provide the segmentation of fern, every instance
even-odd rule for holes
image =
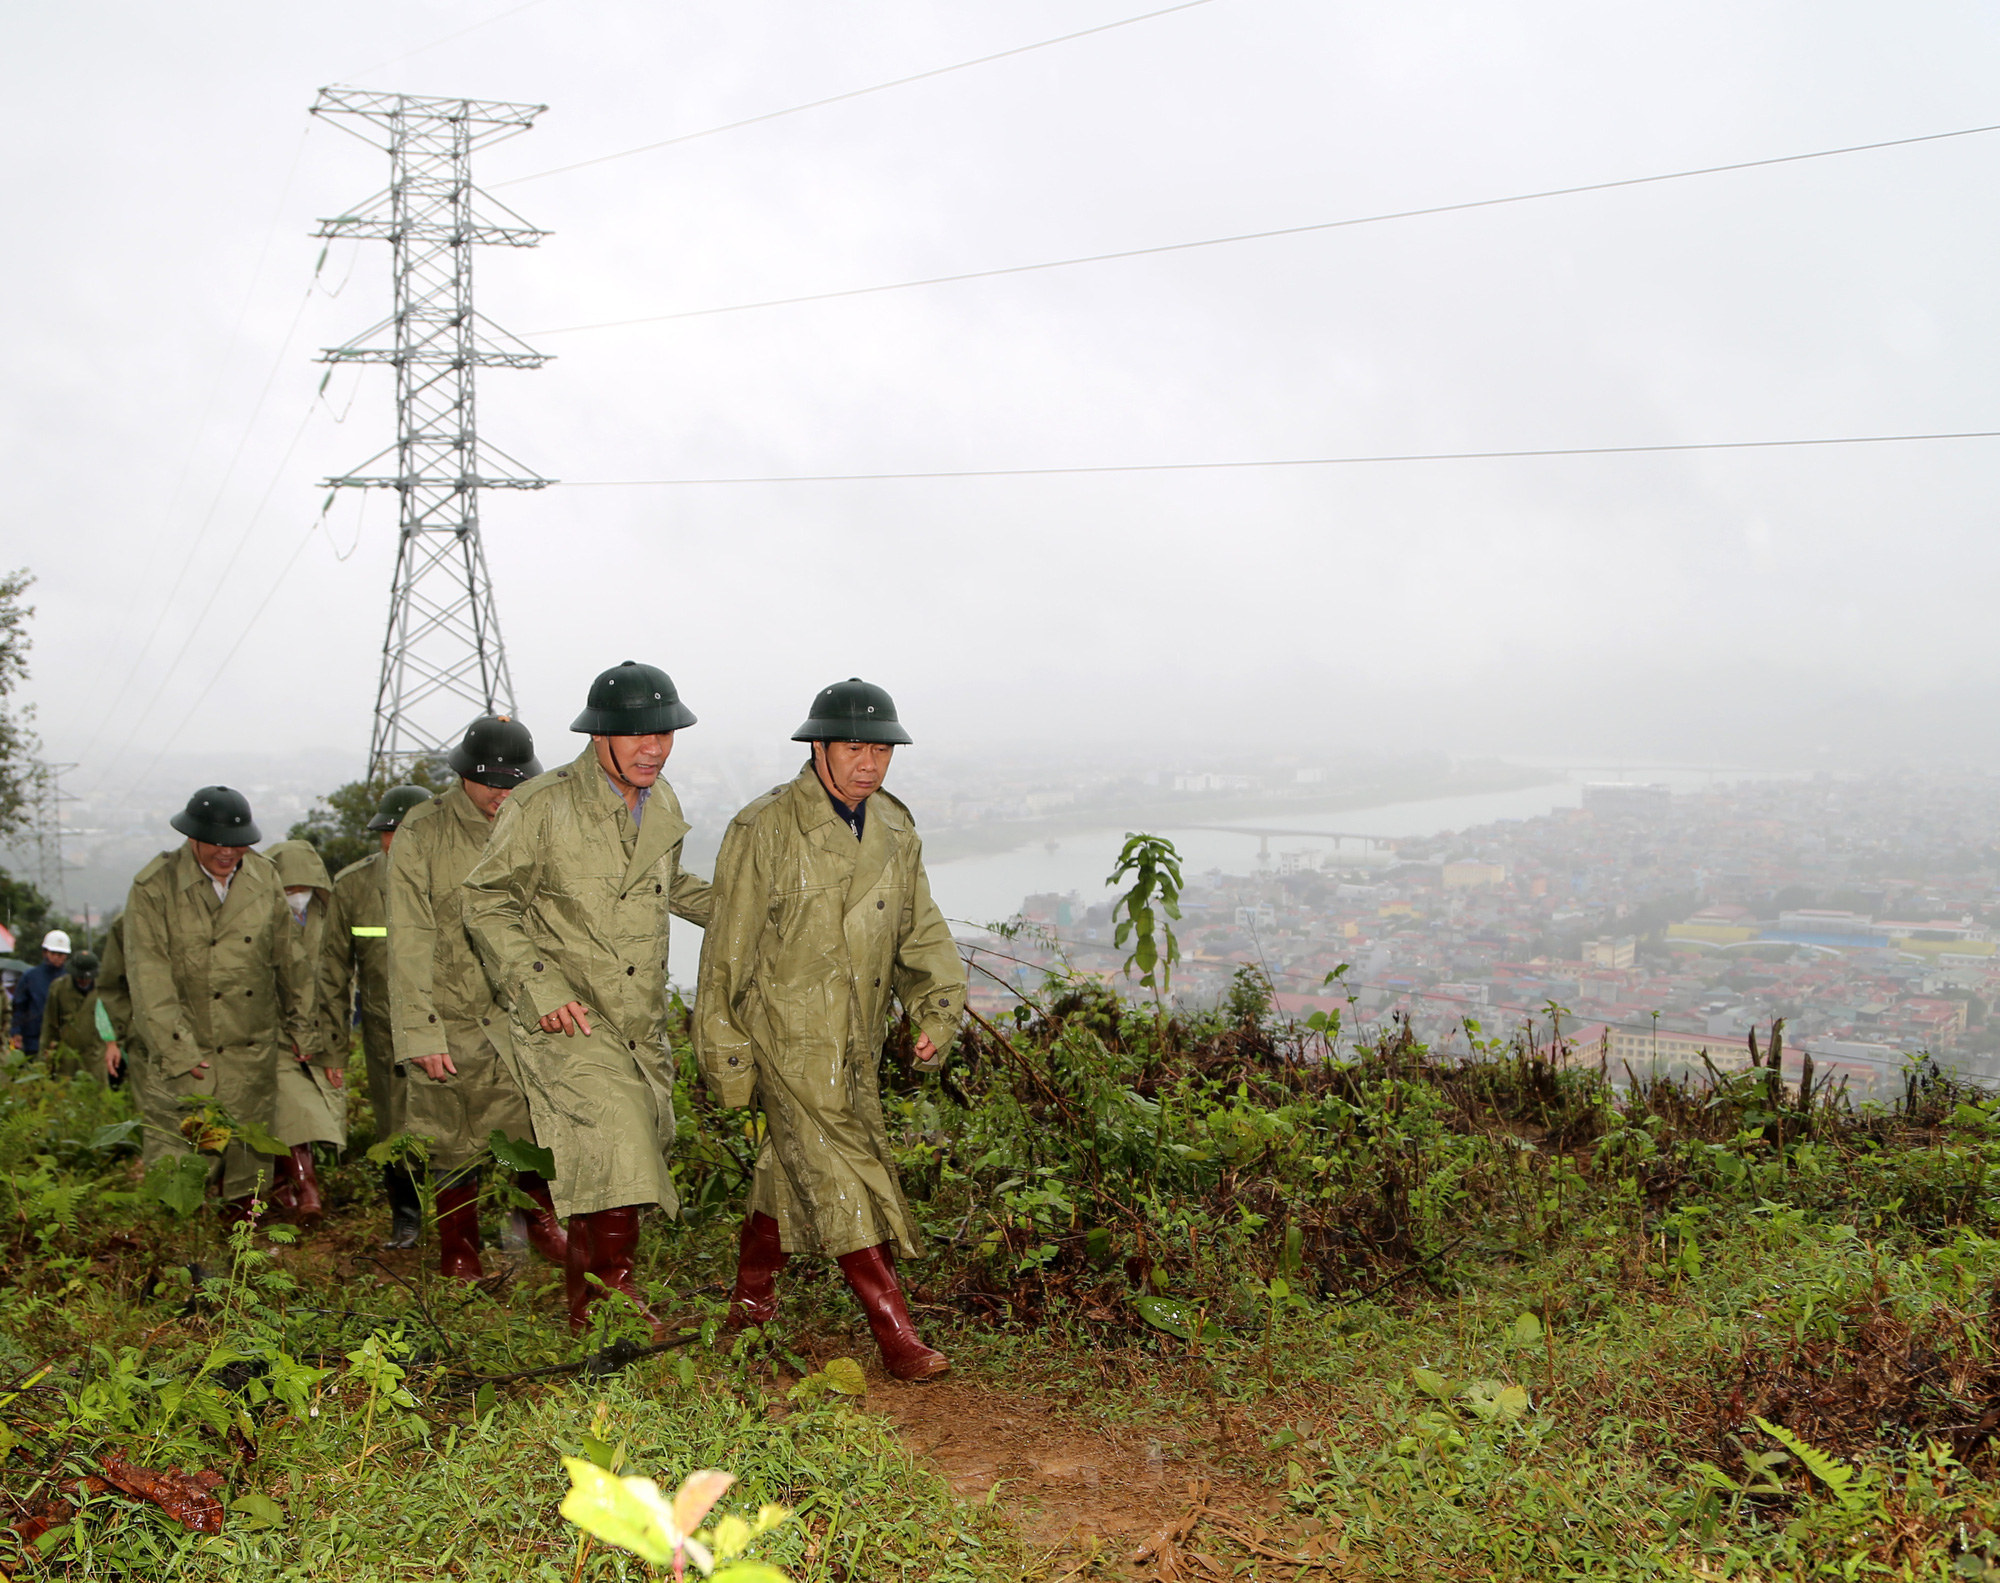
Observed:
[[[1756,1416],[1754,1421],[1760,1429],[1783,1445],[1810,1473],[1829,1489],[1843,1509],[1851,1513],[1868,1509],[1874,1498],[1874,1479],[1867,1471],[1832,1457],[1816,1449],[1792,1432]]]

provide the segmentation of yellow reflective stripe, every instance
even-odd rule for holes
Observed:
[[[365,938],[386,938],[387,931],[385,926],[351,926],[351,936]]]

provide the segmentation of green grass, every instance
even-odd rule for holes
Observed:
[[[908,1272],[959,1377],[1002,1397],[1037,1392],[1074,1425],[1158,1442],[1175,1471],[1221,1479],[1173,1560],[1182,1577],[2000,1577],[2000,1107],[1917,1070],[1898,1106],[1867,1112],[1773,1088],[1762,1071],[1618,1093],[1532,1044],[1491,1045],[1455,1062],[1393,1037],[1341,1064],[1317,1060],[1308,1035],[1269,1023],[1248,986],[1229,1015],[1167,1028],[1080,985],[1056,984],[1006,1034],[969,1038],[941,1079],[907,1078],[892,1039],[890,1100],[905,1175],[933,1252]],[[669,1486],[697,1466],[736,1472],[727,1510],[782,1501],[797,1513],[757,1554],[800,1578],[969,1580],[1137,1575],[1118,1556],[1028,1543],[1029,1496],[1003,1486],[989,1503],[958,1502],[867,1404],[792,1388],[801,1374],[864,1334],[834,1278],[795,1270],[778,1327],[740,1342],[716,1335],[601,1378],[574,1374],[477,1390],[479,1378],[575,1361],[554,1271],[531,1261],[491,1291],[449,1287],[382,1260],[364,1106],[349,1162],[328,1173],[334,1217],[302,1241],[229,1245],[207,1214],[180,1221],[137,1193],[121,1097],[12,1066],[0,1087],[0,1494],[31,1507],[115,1450],[145,1466],[215,1469],[236,1507],[221,1535],[189,1534],[148,1503],[103,1490],[34,1547],[0,1534],[0,1567],[23,1576],[261,1579],[642,1578],[636,1558],[585,1543],[559,1515],[563,1454],[612,1458]],[[682,1095],[685,1224],[648,1223],[644,1272],[659,1309],[681,1325],[713,1325],[732,1266],[735,1210],[756,1138],[690,1089]]]

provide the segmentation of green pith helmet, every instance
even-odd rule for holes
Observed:
[[[601,673],[589,688],[586,707],[572,724],[571,731],[593,735],[629,736],[671,733],[695,724],[697,719],[680,700],[672,679],[660,668],[628,660]]]
[[[481,716],[469,725],[461,742],[446,755],[447,765],[463,778],[488,787],[511,790],[542,772],[542,766],[535,756],[532,735],[524,725],[508,716]]]
[[[899,723],[893,700],[884,689],[855,677],[826,687],[815,696],[806,722],[793,734],[792,741],[846,741],[907,745],[913,740]]]
[[[184,810],[172,816],[169,822],[173,829],[195,840],[218,846],[249,847],[261,840],[261,834],[253,819],[247,798],[240,792],[224,786],[209,786],[197,790],[190,798]]]
[[[99,969],[99,959],[94,953],[87,951],[74,954],[67,965],[69,974],[74,978],[85,979],[94,979]]]
[[[264,854],[277,868],[281,884],[285,889],[308,888],[331,891],[332,882],[321,855],[311,843],[301,839],[289,839],[273,844]]]
[[[421,786],[406,784],[391,787],[382,795],[374,814],[365,827],[374,832],[394,832],[412,807],[431,799],[432,793]]]

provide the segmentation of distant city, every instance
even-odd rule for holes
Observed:
[[[1559,1005],[1575,1057],[1642,1072],[1746,1066],[1753,1029],[1764,1048],[1781,1017],[1792,1071],[1801,1050],[1860,1090],[1900,1079],[1909,1056],[1927,1054],[1976,1076],[2000,1075],[2000,955],[2000,778],[1981,774],[1747,780],[1685,794],[1644,781],[1586,783],[1579,807],[1384,845],[1272,840],[1251,874],[1188,873],[1174,991],[1182,1003],[1215,1002],[1246,965],[1268,974],[1282,1012],[1337,1011],[1368,1026],[1405,1015],[1420,1038],[1465,1046],[1469,1018],[1484,1038],[1533,1020],[1546,1038],[1549,1005]],[[967,934],[981,970],[974,1004],[989,1016],[1052,965],[1102,977],[1138,994],[1118,972],[1108,895],[1027,895],[1020,938]]]

